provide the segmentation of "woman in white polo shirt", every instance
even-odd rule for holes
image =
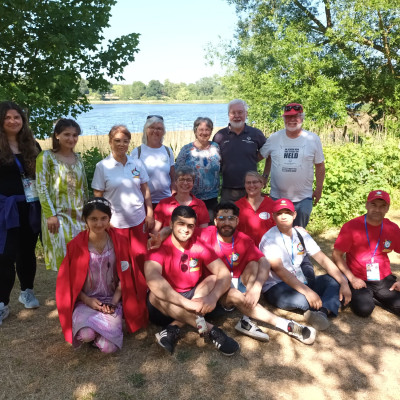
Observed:
[[[163,117],[158,115],[149,115],[143,129],[142,144],[136,148],[131,152],[131,156],[136,159],[143,161],[150,179],[149,186],[154,207],[163,199],[171,196],[172,185],[174,184],[174,156],[171,148],[162,144],[166,132]]]
[[[116,125],[109,131],[109,141],[112,153],[106,158],[97,164],[92,183],[93,192],[96,197],[105,197],[112,205],[113,213],[110,221],[112,226],[119,229],[130,240],[131,248],[139,267],[143,267],[148,234],[154,227],[154,223],[152,203],[150,192],[148,185],[149,177],[143,162],[127,155],[128,148],[131,138],[131,134],[125,125]]]

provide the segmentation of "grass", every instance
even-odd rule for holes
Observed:
[[[193,131],[187,130],[189,131],[173,131],[167,132],[164,138],[164,144],[172,148],[176,159],[181,147],[186,144],[194,141],[195,137]],[[76,151],[81,153],[93,147],[97,147],[104,152],[109,153],[110,149],[108,139],[108,135],[104,134],[105,135],[90,135],[80,136],[76,147]],[[138,146],[142,143],[142,133],[132,133],[132,136],[129,151]],[[51,148],[51,138],[43,140],[38,140],[38,141],[44,151]],[[218,131],[221,128],[215,128],[214,133]]]
[[[19,292],[17,281],[11,296],[11,313],[0,328],[0,380],[1,384],[0,399],[8,400],[31,399],[49,400],[58,399],[100,400],[117,399],[210,399],[296,399],[341,400],[353,399],[396,400],[400,389],[400,377],[398,370],[400,355],[400,318],[377,307],[370,319],[358,318],[347,308],[334,320],[329,330],[318,333],[314,346],[306,346],[268,326],[259,324],[270,336],[270,342],[262,343],[237,333],[233,328],[241,314],[235,312],[229,317],[214,321],[241,344],[241,353],[232,357],[224,357],[210,344],[206,344],[192,328],[183,329],[183,335],[177,346],[175,353],[171,356],[156,343],[154,336],[159,328],[152,325],[133,334],[126,334],[122,351],[106,356],[88,345],[76,350],[64,341],[59,323],[54,294],[57,273],[46,271],[42,263],[38,268],[35,290],[42,306],[36,310],[26,310],[17,300]],[[315,237],[323,250],[330,255],[338,230],[331,230]],[[279,315],[302,322],[303,316],[266,306]],[[400,256],[391,254],[394,272],[400,275]],[[398,211],[391,214],[399,224]]]

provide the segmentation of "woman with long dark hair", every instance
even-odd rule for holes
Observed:
[[[67,243],[86,227],[81,217],[83,205],[88,198],[88,187],[83,162],[79,154],[74,152],[81,130],[79,126],[74,120],[61,118],[56,124],[52,138],[52,149],[41,152],[38,157],[36,163],[37,186],[42,210],[42,237],[46,268],[57,271],[65,255]]]
[[[10,294],[15,281],[16,272],[20,282],[21,289],[19,300],[27,308],[39,308],[39,302],[35,296],[33,290],[36,267],[35,249],[40,229],[40,206],[35,187],[35,160],[40,148],[34,138],[25,113],[18,105],[12,102],[7,101],[0,103],[0,325],[9,314],[9,306]]]

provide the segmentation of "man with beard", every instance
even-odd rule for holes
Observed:
[[[222,187],[221,196],[221,200],[234,202],[246,195],[244,184],[245,172],[257,170],[257,164],[262,158],[259,151],[266,141],[264,134],[258,129],[246,125],[247,111],[248,107],[245,101],[238,99],[234,99],[228,105],[228,111],[229,123],[228,127],[222,129],[215,134],[213,141],[219,144],[221,155]]]
[[[219,298],[229,289],[230,279],[229,272],[213,250],[198,238],[193,236],[197,216],[193,209],[187,206],[178,206],[172,213],[170,225],[172,232],[159,248],[150,252],[144,266],[145,277],[150,290],[147,302],[150,322],[166,327],[156,335],[157,342],[164,348],[172,354],[180,335],[180,329],[187,324],[199,329],[199,333],[208,336],[217,349],[225,355],[230,356],[239,350],[239,344],[227,335],[219,328],[207,322],[201,317],[210,312],[214,309]],[[202,280],[205,270],[209,271],[210,275]]]
[[[351,220],[344,224],[334,245],[333,259],[336,264],[349,280],[352,296],[350,306],[354,313],[362,317],[368,317],[373,311],[377,304],[400,316],[400,282],[392,273],[388,253],[392,251],[400,252],[400,228],[388,219],[384,218],[389,209],[390,203],[390,196],[386,191],[376,190],[369,193],[366,204],[367,214]]]
[[[301,226],[305,228],[308,224],[313,205],[317,204],[321,197],[325,175],[324,157],[321,142],[317,134],[302,129],[304,114],[302,105],[297,103],[290,103],[284,107],[283,117],[285,128],[272,134],[260,150],[261,155],[267,159],[264,171],[264,177],[267,181],[271,175],[271,191],[270,195],[273,200],[284,198],[291,200],[294,204],[297,215],[293,226]],[[314,169],[315,169],[316,186],[313,192]]]
[[[294,321],[281,318],[270,312],[258,303],[263,285],[269,275],[269,265],[263,254],[255,245],[252,239],[245,234],[236,230],[239,220],[239,208],[234,204],[228,202],[219,204],[216,208],[215,226],[210,226],[201,230],[200,235],[201,239],[212,247],[231,273],[231,289],[220,298],[219,302],[226,310],[235,307],[244,315],[234,328],[243,334],[262,341],[266,341],[270,339],[249,317],[271,325],[306,344],[312,344],[315,339],[316,332],[314,328],[301,325]]]

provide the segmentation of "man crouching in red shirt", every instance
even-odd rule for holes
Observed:
[[[390,195],[380,189],[369,193],[366,205],[367,213],[344,224],[334,245],[333,260],[348,279],[351,285],[352,295],[350,306],[354,313],[363,317],[368,317],[373,311],[376,303],[400,316],[400,283],[392,273],[388,253],[392,251],[400,253],[400,228],[394,223],[384,217],[389,210],[390,202]],[[343,259],[346,253],[346,260]]]
[[[221,329],[206,322],[202,316],[214,309],[218,300],[230,287],[230,275],[229,271],[211,248],[197,237],[192,237],[196,223],[196,214],[192,208],[187,206],[179,206],[173,211],[170,225],[172,230],[171,234],[158,249],[150,252],[144,267],[145,275],[150,292],[147,303],[150,321],[158,325],[167,326],[162,331],[156,334],[157,341],[163,348],[172,353],[180,334],[180,328],[187,324],[199,329],[200,334],[207,335],[219,351],[226,355],[233,355],[239,348],[239,344],[234,340],[226,335]],[[212,273],[208,277],[200,282],[205,267]]]

